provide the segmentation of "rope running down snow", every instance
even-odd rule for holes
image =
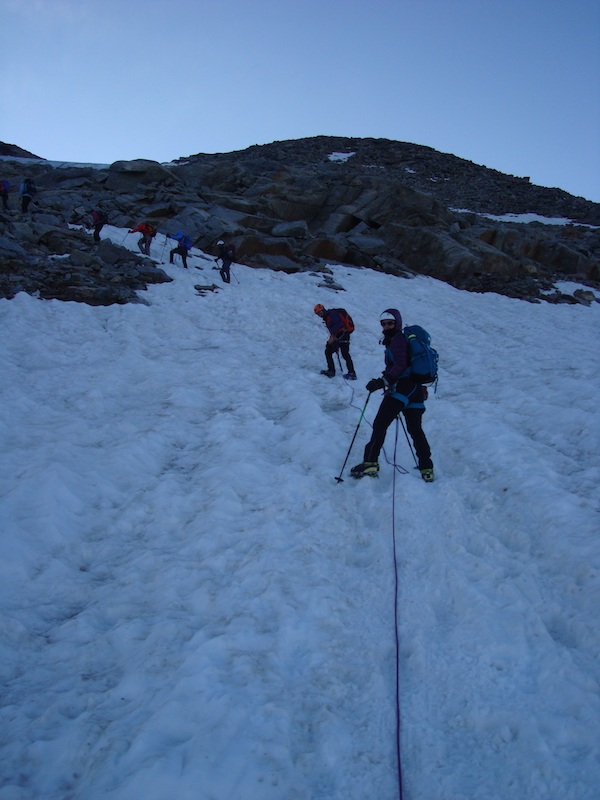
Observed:
[[[394,617],[396,676],[395,698],[396,704],[396,743],[398,778],[398,794],[399,800],[403,798],[402,782],[401,740],[400,682],[400,658],[399,635],[398,602],[399,587],[395,524],[396,476],[398,471],[396,467],[396,459],[398,436],[398,418],[396,424],[396,432],[394,448],[394,460],[392,499],[392,534],[394,577]]]
[[[396,730],[396,745],[398,780],[398,799],[403,800],[403,789],[401,751],[401,722],[400,699],[400,657],[399,634],[398,602],[399,586],[395,524],[396,512],[396,478],[398,473],[407,474],[408,470],[397,463],[398,427],[399,421],[401,422],[410,448],[414,454],[402,419],[400,413],[396,420],[393,462],[392,507],[392,534],[394,577],[394,622],[395,644],[395,671],[396,675],[395,684]],[[354,395],[354,389],[345,378],[344,380],[351,392],[349,406],[356,408],[353,403]],[[387,463],[390,463],[385,454],[385,448],[383,450]],[[364,415],[364,407],[362,412]]]

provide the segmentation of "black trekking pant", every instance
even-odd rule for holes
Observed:
[[[422,418],[425,408],[405,408],[403,403],[390,395],[385,395],[382,401],[373,423],[373,429],[371,439],[365,447],[363,461],[377,462],[384,443],[387,431],[392,422],[402,413],[405,419],[407,431],[413,441],[419,469],[433,469],[430,446],[422,428]],[[416,397],[414,402],[420,402]],[[422,397],[422,389],[419,388]]]
[[[355,373],[353,362],[350,353],[350,336],[348,332],[344,332],[340,337],[336,339],[330,344],[326,344],[325,349],[325,355],[327,366],[330,371],[335,372],[335,366],[333,358],[333,354],[339,350],[346,364],[349,373]]]
[[[222,265],[220,269],[220,273],[222,280],[226,283],[230,283],[230,275],[231,261],[227,261],[223,260]]]
[[[93,237],[94,241],[99,242],[100,240],[100,233],[105,223],[101,222],[103,223],[99,223],[95,224],[93,232]]]
[[[187,268],[187,260],[188,250],[184,247],[180,245],[170,251],[170,263],[174,263],[173,258],[176,254],[181,256],[184,268],[188,269]]]

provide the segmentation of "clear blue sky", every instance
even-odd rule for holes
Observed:
[[[0,0],[0,76],[1,140],[18,145],[48,159],[104,163],[141,157],[165,161],[199,152],[226,152],[272,141],[318,135],[389,138],[426,145],[514,175],[531,177],[532,183],[558,187],[600,203],[600,2],[594,0],[391,0],[13,0]]]

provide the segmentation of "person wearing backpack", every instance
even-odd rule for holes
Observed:
[[[19,194],[21,197],[22,205],[21,209],[22,213],[26,213],[30,203],[37,191],[34,181],[29,178],[25,178],[21,184],[19,190]]]
[[[230,273],[231,264],[235,261],[236,253],[236,247],[231,243],[227,244],[222,240],[218,240],[217,245],[218,250],[217,253],[216,260],[221,262],[221,266],[219,269],[222,280],[226,283],[230,283],[231,280]]]
[[[181,231],[179,231],[174,235],[167,234],[167,238],[171,238],[177,241],[178,245],[170,251],[169,261],[172,265],[174,262],[174,255],[180,255],[182,259],[183,265],[187,270],[187,259],[188,253],[192,246],[192,239]]]
[[[382,343],[385,347],[385,369],[381,377],[370,380],[365,387],[369,393],[384,388],[384,395],[373,424],[371,439],[365,447],[363,461],[351,469],[351,475],[356,478],[367,476],[376,477],[379,471],[378,457],[384,443],[387,431],[392,422],[402,413],[406,422],[406,427],[414,445],[419,470],[423,479],[431,483],[434,479],[433,465],[429,443],[422,428],[422,417],[424,413],[427,396],[427,388],[419,383],[411,374],[409,344],[403,329],[401,313],[396,309],[387,309],[381,316],[380,321],[383,333]]]
[[[106,214],[101,210],[97,209],[93,209],[90,213],[91,218],[92,222],[93,232],[93,237],[94,241],[99,242],[100,240],[100,233],[103,227],[108,221]]]
[[[0,196],[2,200],[4,212],[9,210],[8,203],[8,199],[10,187],[9,181],[5,180],[0,180]]]
[[[334,377],[336,373],[333,354],[339,350],[345,361],[348,371],[343,377],[348,380],[356,380],[356,375],[352,359],[350,355],[350,336],[354,329],[354,324],[350,316],[345,309],[341,308],[328,310],[321,303],[314,306],[314,313],[321,317],[329,332],[329,336],[325,348],[325,356],[327,364],[327,370],[321,370],[321,374],[330,378]]]
[[[138,241],[138,247],[143,255],[150,256],[150,246],[153,239],[157,232],[156,228],[150,222],[144,222],[138,224],[135,228],[128,231],[129,234],[138,232],[142,234],[141,238]]]

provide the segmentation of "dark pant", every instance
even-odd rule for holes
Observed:
[[[373,430],[370,442],[366,446],[364,452],[364,461],[377,462],[384,443],[387,431],[392,422],[402,413],[406,421],[406,428],[413,442],[418,462],[419,469],[430,469],[434,467],[431,458],[431,452],[428,441],[422,429],[422,418],[425,409],[419,408],[404,408],[404,403],[387,394],[382,401],[373,423]],[[418,387],[412,399],[416,402],[420,402],[423,394],[421,387]]]
[[[347,366],[348,373],[354,373],[354,366],[350,354],[350,340],[349,333],[345,332],[331,344],[326,344],[325,351],[325,355],[327,366],[330,371],[335,372],[335,366],[333,358],[333,354],[339,350]]]
[[[8,210],[8,191],[5,190],[0,192],[0,197],[2,198],[3,206],[4,210]]]
[[[225,283],[230,283],[230,275],[231,261],[223,261],[220,270],[220,274],[222,278]]]
[[[178,246],[170,251],[170,263],[173,263],[173,259],[174,255],[180,255],[182,259],[184,268],[188,269],[187,268],[187,258],[188,252],[186,248],[182,246]]]
[[[27,195],[23,195],[25,196],[22,196],[22,213],[26,213],[28,209],[30,203],[32,199],[32,197]]]
[[[101,222],[103,223],[97,223],[94,227],[93,233],[93,237],[94,241],[99,242],[100,240],[100,233],[105,223]]]
[[[138,247],[143,255],[149,256],[150,252],[150,248],[152,237],[148,235],[143,234],[142,237],[138,241]]]

